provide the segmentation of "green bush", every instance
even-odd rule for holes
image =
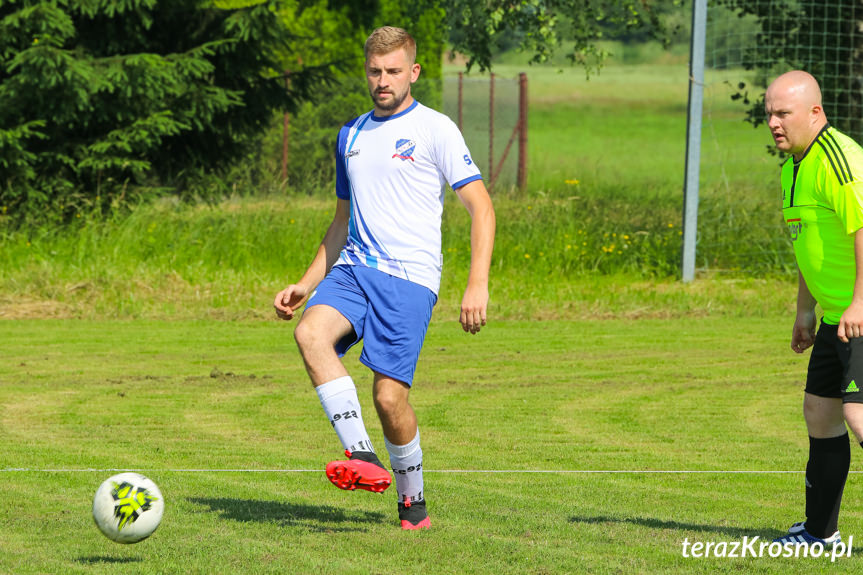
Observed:
[[[220,168],[242,157],[269,122],[275,109],[285,107],[287,99],[277,64],[280,57],[275,49],[288,38],[274,1],[261,1],[231,11],[200,0],[22,1],[0,0],[0,208],[18,220],[47,217],[66,218],[88,206],[103,209],[135,196],[152,194],[166,188],[183,191],[183,183],[198,170]],[[297,91],[305,91],[312,73],[296,78]]]

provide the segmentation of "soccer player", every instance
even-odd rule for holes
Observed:
[[[786,535],[775,541],[806,545],[819,542],[828,545],[841,541],[838,526],[840,505],[850,464],[850,448],[846,422],[859,441],[863,440],[863,295],[863,148],[829,124],[822,106],[820,88],[814,77],[804,71],[791,71],[780,76],[771,83],[765,95],[767,122],[777,148],[790,156],[782,167],[783,216],[790,232],[799,271],[796,316],[791,338],[791,350],[800,353],[812,346],[804,397],[803,411],[809,437],[809,455],[805,478],[805,521],[793,524]],[[816,303],[822,307],[823,316],[816,335]]]
[[[403,530],[430,528],[423,485],[423,467],[417,419],[408,399],[419,354],[439,289],[441,266],[441,220],[446,182],[451,185],[471,216],[471,263],[459,319],[464,331],[475,334],[486,324],[489,270],[495,231],[495,215],[488,192],[457,127],[449,118],[418,103],[411,95],[411,86],[420,75],[414,39],[401,28],[383,27],[374,31],[365,42],[365,73],[374,109],[346,123],[339,132],[336,159],[336,213],[310,266],[300,280],[276,294],[274,304],[277,316],[288,321],[305,301],[307,306],[293,334],[324,410],[349,458],[326,466],[327,478],[340,489],[382,492],[391,484],[390,475],[379,459],[366,431],[355,385],[340,359],[351,346],[364,339],[360,361],[373,371],[373,396],[396,482],[398,513]]]

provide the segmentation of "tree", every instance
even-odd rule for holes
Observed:
[[[681,5],[683,0],[488,0],[480,3],[475,0],[442,0],[452,32],[450,37],[454,50],[468,54],[467,68],[477,65],[481,71],[490,68],[495,46],[517,37],[521,48],[532,54],[530,63],[542,63],[567,40],[573,43],[567,55],[573,64],[583,65],[590,71],[598,69],[608,54],[598,43],[604,38],[639,33],[644,37],[651,36],[667,44],[669,38],[662,17]]]
[[[273,111],[289,103],[278,68],[277,47],[288,38],[273,1],[245,2],[243,7],[227,9],[200,0],[86,0],[70,1],[0,0],[0,209],[19,218],[49,212],[65,217],[85,204],[107,207],[114,199],[159,186],[172,186],[179,191],[193,170],[225,165],[246,154],[248,146],[271,120]],[[294,97],[304,97],[317,70],[311,69],[294,77]]]

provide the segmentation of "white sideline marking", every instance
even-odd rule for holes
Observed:
[[[469,474],[618,474],[756,474],[804,474],[805,470],[520,470],[446,469],[442,470],[424,469],[424,473]],[[324,469],[193,469],[155,469],[101,468],[6,468],[0,469],[0,473],[9,473],[13,472],[32,473],[126,472],[191,473],[323,473]],[[849,471],[849,474],[861,474],[863,471]]]

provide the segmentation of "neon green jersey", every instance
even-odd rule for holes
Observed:
[[[783,197],[783,215],[789,229],[798,266],[810,291],[824,311],[824,322],[837,325],[841,316],[852,300],[856,273],[854,239],[854,233],[863,226],[863,149],[849,137],[827,125],[818,135],[798,163],[791,156],[782,167],[781,178]]]

